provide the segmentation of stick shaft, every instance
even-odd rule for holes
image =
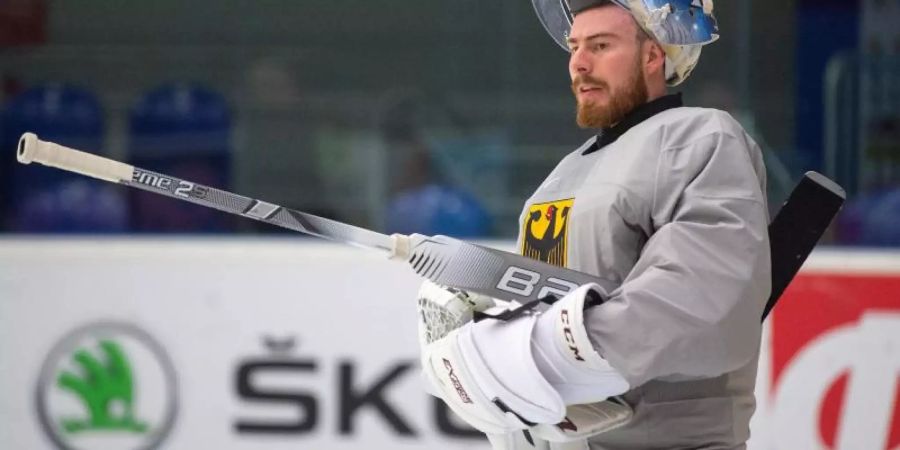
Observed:
[[[259,200],[136,167],[110,159],[40,140],[33,133],[27,133],[20,139],[17,157],[19,161],[25,164],[33,162],[132,187],[227,212],[318,237],[359,246],[393,252],[392,238],[386,235]]]
[[[528,301],[549,295],[561,296],[586,283],[596,283],[609,289],[608,281],[577,271],[555,266],[516,254],[480,246],[444,236],[402,235],[390,236],[233,193],[129,165],[41,140],[31,133],[26,133],[19,142],[18,160],[26,164],[35,162],[166,196],[250,218],[281,227],[332,240],[362,247],[376,248],[387,251],[392,259],[403,259],[420,275],[440,284],[479,293],[500,299]]]

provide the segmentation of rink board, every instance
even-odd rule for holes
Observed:
[[[5,448],[137,448],[155,445],[168,449],[485,449],[489,448],[422,391],[418,372],[414,298],[419,281],[412,271],[375,253],[299,239],[250,239],[0,239],[0,440]],[[897,410],[900,338],[900,253],[823,251],[815,253],[766,325],[757,392],[760,404],[753,423],[752,449],[800,448],[887,449],[900,445]]]

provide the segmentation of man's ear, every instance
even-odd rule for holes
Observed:
[[[645,69],[648,74],[658,72],[663,73],[665,69],[665,60],[666,56],[664,51],[660,45],[652,40],[643,42],[644,64]]]

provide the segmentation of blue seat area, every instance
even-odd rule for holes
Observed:
[[[179,159],[190,156],[231,155],[231,112],[224,98],[218,93],[208,88],[194,84],[176,83],[157,87],[145,94],[130,112],[129,123],[129,159],[143,161]]]
[[[2,159],[4,178],[3,192],[10,197],[2,202],[5,207],[5,229],[12,231],[41,233],[48,232],[115,232],[125,230],[127,222],[126,202],[121,188],[75,174],[34,164],[26,166],[16,164],[12,155],[21,134],[27,131],[35,132],[41,139],[92,152],[102,154],[104,129],[104,115],[96,95],[84,89],[66,84],[48,84],[30,88],[10,100],[2,111],[2,148],[9,149],[8,157]]]
[[[835,223],[836,243],[844,245],[890,247],[900,247],[900,229],[897,225],[900,220],[900,189],[894,188],[886,188],[868,192],[849,199]]]
[[[130,112],[128,156],[129,164],[213,187],[230,190],[232,173],[231,112],[224,98],[215,91],[199,85],[179,83],[165,85],[155,88],[142,97]],[[191,204],[139,191],[129,192],[131,230],[143,232],[219,232],[232,230],[235,226],[234,218],[223,213]]]
[[[437,184],[429,184],[397,193],[387,207],[386,226],[388,233],[418,233],[428,235],[444,235],[462,238],[483,237],[489,235],[491,224],[490,216],[475,197],[459,189]]]

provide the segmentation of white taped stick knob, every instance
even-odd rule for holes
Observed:
[[[124,180],[130,180],[134,170],[133,166],[96,155],[65,147],[51,142],[41,141],[34,133],[26,133],[20,138],[17,150],[17,158],[20,163],[27,164],[37,162],[44,165],[78,173],[100,179],[117,183]]]
[[[57,150],[52,147],[59,147],[65,152],[75,152],[76,150],[69,149],[50,142],[42,141],[33,133],[27,132],[22,135],[19,141],[17,151],[17,160],[23,164],[28,164],[35,162],[50,166],[55,161]]]
[[[17,151],[17,160],[23,164],[30,164],[34,159],[37,149],[37,136],[33,133],[24,133],[19,141]]]

